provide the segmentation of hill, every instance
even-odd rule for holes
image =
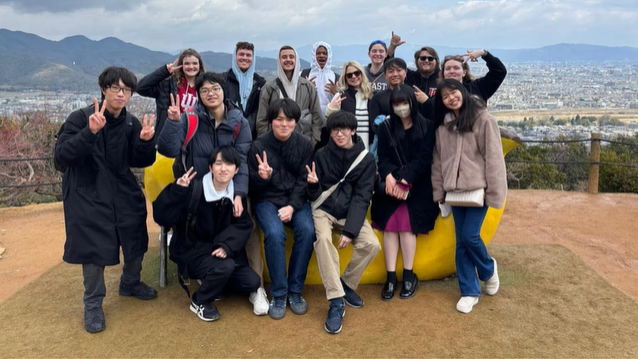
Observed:
[[[176,56],[165,52],[155,51],[111,37],[96,41],[80,35],[69,37],[59,41],[51,41],[29,33],[0,29],[0,89],[33,89],[56,90],[94,90],[97,77],[106,66],[123,66],[134,72],[140,78],[163,64],[173,62]],[[229,70],[233,54],[206,51],[201,54],[207,70],[219,72]],[[256,57],[256,70],[268,76],[277,69],[277,60],[272,58]],[[308,62],[302,61],[302,66],[309,66]]]

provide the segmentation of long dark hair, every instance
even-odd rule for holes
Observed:
[[[390,98],[390,107],[393,108],[395,104],[407,102],[410,107],[410,115],[414,129],[414,139],[421,140],[425,138],[425,132],[427,131],[427,127],[425,124],[425,120],[418,111],[419,107],[414,90],[410,87],[404,84],[402,84],[397,86],[392,90]],[[392,110],[388,125],[390,125],[391,135],[391,144],[394,146],[405,139],[405,132],[402,120]]]
[[[486,107],[485,103],[478,97],[469,93],[463,84],[456,80],[452,79],[446,79],[438,83],[434,106],[434,119],[436,124],[442,124],[446,115],[450,112],[454,119],[445,126],[451,131],[456,127],[457,132],[471,132],[474,124],[478,116],[477,112]],[[457,90],[461,93],[462,99],[462,104],[459,110],[458,116],[455,116],[452,110],[448,109],[443,102],[443,90],[451,92]]]

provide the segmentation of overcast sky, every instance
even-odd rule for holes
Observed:
[[[261,50],[277,49],[282,45],[302,46],[322,40],[334,45],[367,44],[376,39],[389,39],[392,30],[399,34],[408,42],[420,45],[443,45],[456,47],[504,49],[534,48],[561,43],[583,43],[599,45],[638,47],[638,0],[498,0],[472,1],[416,0],[395,1],[391,0],[276,0],[0,0],[0,27],[32,33],[51,40],[60,40],[68,36],[83,35],[96,41],[111,36],[154,50],[173,52],[189,47],[202,51],[232,52],[237,41],[244,40],[252,42]]]

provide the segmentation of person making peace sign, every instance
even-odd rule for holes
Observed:
[[[145,115],[142,122],[127,112],[126,105],[136,89],[137,81],[135,75],[127,69],[119,67],[107,67],[98,78],[103,103],[94,98],[94,105],[72,112],[63,125],[55,150],[55,160],[66,167],[62,183],[66,233],[64,261],[74,264],[82,264],[84,283],[84,324],[87,331],[92,333],[104,330],[105,324],[102,303],[106,290],[104,279],[104,266],[119,264],[120,245],[124,256],[123,273],[120,280],[119,294],[145,300],[156,298],[157,291],[139,280],[143,257],[148,245],[146,201],[144,195],[129,167],[146,167],[155,163],[153,116],[149,118]]]
[[[269,314],[273,319],[280,319],[285,315],[287,299],[294,314],[304,314],[307,310],[307,305],[301,294],[306,276],[308,264],[312,255],[315,233],[310,205],[307,200],[306,187],[307,173],[305,167],[313,162],[313,150],[311,142],[294,129],[301,114],[299,106],[291,99],[278,99],[269,106],[267,116],[272,129],[254,141],[248,154],[249,178],[249,192],[253,207],[253,213],[264,235],[265,259],[272,282],[271,288],[272,300],[270,305]],[[294,231],[294,242],[288,269],[288,276],[286,276],[286,254],[285,243],[287,235],[284,230],[284,225],[291,226]]]

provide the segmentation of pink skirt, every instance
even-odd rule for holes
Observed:
[[[385,231],[390,232],[412,232],[411,230],[410,219],[407,205],[404,201],[395,211],[388,220],[386,224],[385,228],[381,228],[379,225],[373,222],[371,226],[376,229]]]

